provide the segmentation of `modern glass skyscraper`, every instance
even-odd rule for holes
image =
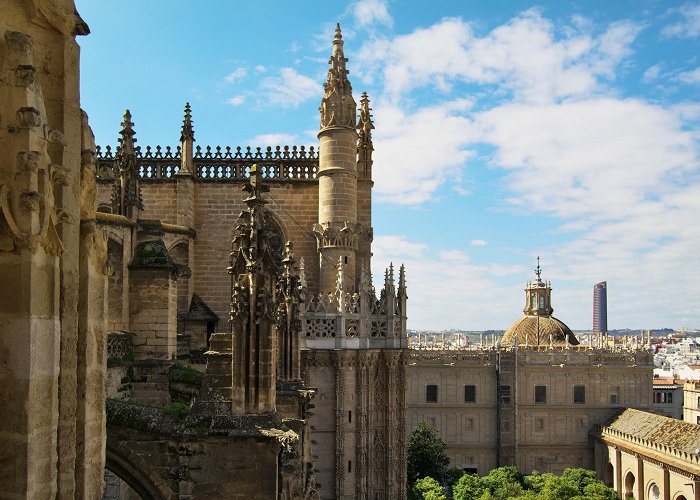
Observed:
[[[608,329],[607,324],[607,283],[604,281],[595,285],[593,291],[593,331],[599,333],[607,332]]]

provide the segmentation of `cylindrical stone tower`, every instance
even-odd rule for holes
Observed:
[[[336,287],[338,262],[341,258],[346,270],[348,292],[355,290],[355,264],[358,241],[357,210],[357,155],[356,104],[352,96],[352,88],[347,76],[346,61],[343,51],[343,42],[340,28],[338,24],[335,34],[327,81],[324,85],[324,94],[320,108],[320,131],[318,135],[320,142],[318,179],[319,183],[319,223],[315,225],[314,232],[317,237],[320,256],[320,292],[334,292]]]

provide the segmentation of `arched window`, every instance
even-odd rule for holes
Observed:
[[[659,500],[661,497],[661,493],[659,488],[657,484],[656,483],[652,483],[649,487],[648,492],[648,496],[649,500]]]
[[[634,494],[634,490],[635,480],[634,474],[630,471],[625,475],[624,485],[625,493],[625,498],[633,498]]]

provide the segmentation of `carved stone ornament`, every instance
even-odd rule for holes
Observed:
[[[326,223],[320,224],[315,224],[312,229],[317,241],[318,248],[340,248],[353,250],[357,251],[359,238],[367,233],[366,229],[360,224],[353,224],[348,222],[340,223]]]

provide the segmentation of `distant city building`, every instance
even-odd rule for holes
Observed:
[[[599,283],[594,286],[593,295],[593,331],[599,333],[608,331],[607,322],[607,284],[605,281]]]

